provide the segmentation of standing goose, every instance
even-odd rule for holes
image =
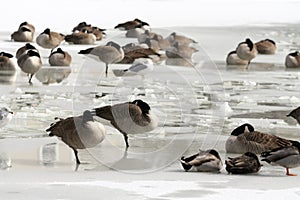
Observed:
[[[34,46],[29,43],[26,43],[24,46],[19,48],[16,53],[16,57],[17,59],[20,58],[21,55],[28,50],[34,50],[38,52],[38,51]]]
[[[111,125],[117,129],[123,134],[126,145],[126,151],[129,147],[128,138],[128,134],[136,134],[148,132],[154,130],[158,124],[156,116],[152,113],[149,105],[145,102],[141,100],[135,100],[131,102],[122,103],[111,106],[107,106],[95,108],[96,115],[101,118],[108,121]]]
[[[287,116],[288,117],[292,117],[297,120],[298,124],[300,124],[300,107],[299,107],[295,109],[290,112]]]
[[[297,51],[290,53],[286,56],[285,61],[285,66],[288,68],[296,68],[300,67],[300,53]]]
[[[36,39],[37,44],[44,48],[48,49],[52,49],[60,45],[60,43],[64,40],[64,36],[63,35],[56,32],[53,32],[48,28],[44,30]]]
[[[226,61],[227,65],[246,65],[250,62],[247,60],[243,60],[238,56],[236,51],[231,51],[227,56]]]
[[[270,151],[263,152],[260,157],[263,157],[262,161],[266,161],[268,163],[272,165],[278,165],[286,168],[286,175],[291,176],[296,176],[296,174],[290,174],[289,172],[289,168],[295,168],[300,166],[300,143],[296,141],[291,141],[291,146],[277,148]]]
[[[16,63],[13,57],[13,55],[5,52],[1,52],[0,55],[0,71],[16,71]]]
[[[39,53],[33,50],[27,50],[27,52],[20,56],[17,62],[22,71],[29,74],[29,84],[32,84],[31,80],[34,74],[41,68],[42,64],[42,62]]]
[[[257,51],[256,47],[253,43],[248,37],[244,42],[239,43],[237,48],[236,50],[238,57],[242,59],[243,60],[248,60],[248,63],[250,63],[252,59],[256,57],[257,53]]]
[[[58,50],[52,52],[49,57],[49,64],[52,66],[70,66],[71,60],[72,62],[72,58],[71,56],[68,52],[64,51],[60,48],[56,49]]]
[[[239,153],[252,152],[258,154],[262,153],[262,152],[270,150],[281,147],[289,146],[291,145],[291,141],[286,139],[281,138],[277,136],[269,134],[259,132],[254,130],[254,127],[251,125],[246,123],[238,127],[233,130],[230,136],[227,140],[225,146],[227,154],[228,153]]]
[[[46,130],[49,134],[50,137],[55,136],[61,138],[63,142],[69,146],[74,152],[77,164],[81,163],[78,157],[78,149],[83,149],[90,148],[94,147],[103,141],[105,137],[106,131],[105,127],[101,123],[94,121],[92,113],[89,111],[85,111],[82,115],[74,117],[70,117],[65,119],[60,119],[56,122],[51,124],[49,128]]]
[[[255,45],[257,49],[258,53],[263,54],[275,54],[277,49],[276,44],[273,40],[269,39],[265,39],[255,43]]]
[[[258,157],[253,153],[251,152],[247,152],[240,156],[234,158],[230,158],[229,156],[228,160],[225,161],[226,167],[226,171],[230,174],[240,174],[257,173],[260,169],[262,165],[260,163]]]
[[[188,171],[194,168],[196,171],[203,172],[219,172],[222,168],[223,164],[219,154],[216,150],[212,149],[204,151],[200,150],[199,149],[200,152],[196,154],[189,157],[181,157],[181,164],[185,171]]]
[[[114,42],[110,41],[106,45],[96,46],[98,47],[89,48],[85,50],[82,50],[78,53],[80,54],[96,56],[98,59],[106,64],[106,68],[105,73],[107,78],[108,69],[108,65],[113,63],[117,63],[121,61],[124,57],[124,52],[120,45]]]

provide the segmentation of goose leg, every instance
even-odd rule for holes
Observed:
[[[125,133],[123,133],[124,138],[126,145],[126,152],[128,150],[129,146],[128,139],[128,135]]]
[[[74,148],[72,148],[74,152],[76,160],[76,164],[79,164],[77,165],[81,164],[81,163],[78,157],[78,151]]]
[[[32,85],[32,81],[31,81],[34,74],[30,74],[29,77],[29,84]]]
[[[291,174],[290,175],[289,170],[290,169],[286,168],[286,175],[289,176],[298,176],[295,174]]]
[[[108,70],[108,64],[106,64],[106,71],[105,72],[107,78]]]

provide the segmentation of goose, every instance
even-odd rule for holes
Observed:
[[[148,45],[144,44],[128,43],[126,45],[122,46],[122,48],[125,54],[131,51],[143,48],[149,48]]]
[[[161,55],[153,50],[154,49],[148,48],[140,48],[136,49],[126,52],[123,59],[117,63],[126,64],[131,64],[136,60],[134,59],[143,58],[152,58],[156,57],[160,58]]]
[[[290,53],[286,56],[285,61],[285,66],[288,68],[296,68],[300,67],[300,55],[298,51],[297,51]]]
[[[56,51],[52,51],[52,52],[49,57],[49,61],[48,59],[50,65],[53,66],[70,66],[71,60],[72,62],[72,58],[71,56],[68,52],[64,51],[60,48],[56,48],[58,49]]]
[[[288,117],[292,117],[297,120],[298,124],[300,124],[300,107],[299,107],[295,109],[290,112],[287,116]]]
[[[290,168],[295,168],[300,166],[300,143],[296,141],[291,141],[291,145],[286,147],[281,147],[274,149],[270,151],[262,152],[261,157],[263,157],[262,161],[266,161],[268,163],[272,165],[278,165],[286,168],[286,175],[289,176],[296,176],[296,174],[291,174],[289,171]]]
[[[113,63],[117,63],[121,61],[124,57],[124,52],[120,45],[112,41],[110,41],[105,45],[103,45],[94,47],[79,51],[79,54],[90,55],[95,57],[106,64],[106,68],[105,73],[107,78],[108,69],[108,65]]]
[[[128,30],[133,29],[137,27],[144,26],[149,26],[149,24],[140,20],[137,18],[131,21],[129,21],[122,23],[121,23],[115,26],[114,29],[118,29],[123,31],[124,30]]]
[[[95,43],[97,39],[94,33],[86,30],[82,30],[82,31],[71,33],[73,34],[67,35],[65,37],[65,41],[69,43],[78,44],[93,44]]]
[[[69,117],[64,119],[60,119],[56,122],[52,123],[48,129],[45,130],[48,132],[50,137],[55,136],[61,138],[63,142],[67,145],[73,150],[76,160],[77,165],[81,163],[78,156],[78,149],[83,149],[90,148],[94,147],[100,143],[104,140],[106,134],[106,130],[104,126],[100,123],[96,121],[94,121],[92,113],[86,109],[82,115],[74,117]]]
[[[157,127],[158,123],[157,118],[151,110],[149,104],[139,99],[131,102],[128,102],[96,108],[94,108],[96,115],[103,120],[107,120],[109,123],[123,134],[126,146],[126,151],[129,147],[128,138],[128,134],[136,134],[148,132],[153,130]]]
[[[199,51],[196,48],[185,45],[181,45],[177,42],[175,42],[172,47],[168,48],[166,51],[166,56],[169,58],[184,58],[191,59],[192,55]]]
[[[37,48],[29,43],[26,43],[26,44],[18,49],[16,53],[16,57],[17,59],[20,58],[21,55],[25,52],[30,49],[33,50],[38,51],[36,52],[40,52],[36,49]]]
[[[148,58],[138,58],[140,59],[135,59],[135,60],[131,66],[127,69],[123,70],[117,70],[119,69],[113,70],[113,73],[117,76],[128,76],[139,75],[143,76],[151,72],[154,68],[152,60]]]
[[[24,26],[21,27],[16,31],[11,34],[11,39],[17,42],[32,42],[33,40],[33,33],[28,27]]]
[[[252,152],[257,154],[280,147],[290,146],[292,141],[277,136],[265,133],[259,132],[254,130],[254,127],[250,124],[246,123],[238,127],[233,130],[230,136],[227,140],[225,144],[226,152],[229,153],[239,153]]]
[[[198,171],[199,172],[219,172],[222,168],[223,166],[222,161],[219,154],[216,150],[212,149],[210,149],[205,151],[199,150],[199,153],[195,154],[191,156],[187,157],[182,156],[180,160],[181,162],[181,164],[185,171],[194,170]]]
[[[29,84],[32,84],[31,80],[34,74],[42,67],[42,63],[41,58],[39,53],[34,50],[32,50],[30,49],[22,55],[21,55],[17,61],[18,64],[22,71],[30,75],[29,78]]]
[[[228,157],[228,160],[225,161],[226,166],[225,168],[228,173],[235,174],[241,174],[256,173],[260,170],[262,165],[261,165],[259,160],[255,153],[249,152],[247,152],[242,155],[234,158]]]
[[[60,34],[56,32],[50,31],[49,27],[48,29],[47,27],[36,39],[37,44],[42,47],[48,49],[52,49],[60,45],[61,43],[64,39],[64,35]]]
[[[16,71],[16,64],[15,59],[14,59],[12,54],[4,52],[1,52],[0,55],[0,71]]]
[[[229,52],[226,58],[226,61],[227,65],[246,65],[250,62],[247,60],[243,60],[238,56],[236,51],[232,51],[230,52]]]
[[[25,27],[31,30],[32,34],[36,33],[35,32],[35,28],[34,25],[31,24],[26,21],[24,22],[19,25],[19,30],[21,27]]]
[[[252,59],[256,57],[257,53],[257,50],[255,45],[249,38],[245,38],[247,39],[243,42],[239,43],[236,49],[236,50],[238,57],[242,59],[243,60],[249,60],[248,65]]]
[[[1,128],[5,126],[12,120],[13,116],[14,113],[9,109],[5,107],[1,107],[0,112],[0,128]]]
[[[183,35],[178,34],[175,32],[174,32],[170,34],[167,38],[171,44],[171,45],[177,42],[178,43],[180,44],[178,45],[187,45],[187,46],[193,43],[197,43],[196,41],[191,38],[187,37]]]
[[[273,40],[269,39],[265,39],[255,43],[255,45],[259,54],[275,54],[277,49],[276,44]]]

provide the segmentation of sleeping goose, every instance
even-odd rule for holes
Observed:
[[[136,134],[148,132],[153,130],[157,127],[158,123],[156,116],[152,112],[149,105],[145,102],[141,100],[133,100],[135,101],[117,104],[110,106],[99,107],[94,109],[97,116],[103,119],[108,121],[111,125],[117,129],[123,134],[126,145],[126,151],[129,147],[128,138],[128,134]]]
[[[300,166],[300,143],[296,141],[291,141],[291,146],[277,148],[270,151],[263,152],[260,157],[263,157],[262,161],[266,161],[268,163],[272,165],[278,165],[286,168],[286,175],[291,176],[296,176],[296,174],[290,174],[289,169],[290,168],[295,168]]]
[[[227,140],[225,146],[227,154],[228,153],[239,153],[252,152],[258,154],[262,153],[262,152],[270,150],[281,147],[289,146],[291,145],[291,141],[286,139],[281,138],[277,136],[269,134],[256,131],[255,131],[253,126],[249,124],[246,123],[238,127],[233,130],[230,136]]]
[[[212,149],[210,149],[205,151],[199,150],[200,152],[196,154],[189,157],[181,157],[181,164],[185,171],[193,170],[193,169],[200,172],[219,172],[222,168],[223,164],[219,154],[216,150]]]
[[[259,54],[275,54],[277,49],[276,44],[273,40],[269,39],[265,39],[255,43],[255,45]]]
[[[106,131],[105,127],[101,123],[94,121],[92,113],[89,111],[84,111],[83,115],[78,116],[74,117],[69,117],[65,119],[60,119],[56,122],[51,124],[49,128],[45,131],[50,133],[49,134],[50,137],[55,136],[61,138],[63,142],[69,146],[74,152],[77,164],[81,163],[78,157],[78,149],[90,148],[94,147],[103,141],[105,137]]]
[[[262,165],[260,163],[258,157],[253,153],[251,152],[247,152],[240,156],[234,158],[230,158],[229,156],[228,160],[225,161],[226,167],[226,171],[230,174],[240,174],[257,173],[260,169]]]
[[[243,60],[248,60],[249,64],[251,60],[256,57],[257,53],[257,50],[255,44],[248,38],[243,42],[239,43],[237,49],[236,47],[237,56]]]

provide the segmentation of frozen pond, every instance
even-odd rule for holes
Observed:
[[[299,127],[294,119],[285,117],[292,110],[300,105],[300,70],[287,70],[284,65],[285,56],[292,51],[299,49],[300,30],[299,25],[285,25],[276,24],[264,27],[218,27],[214,28],[180,27],[153,30],[166,36],[175,30],[193,38],[199,43],[194,46],[200,50],[193,57],[192,62],[184,60],[176,62],[165,61],[155,66],[155,70],[144,77],[115,77],[111,69],[126,69],[129,65],[114,64],[110,66],[108,77],[104,75],[105,65],[76,53],[91,46],[84,45],[71,45],[64,43],[61,47],[72,55],[73,59],[71,67],[57,68],[50,67],[47,62],[51,50],[39,49],[43,59],[43,67],[33,79],[33,86],[29,85],[27,76],[19,70],[11,82],[1,83],[0,88],[1,92],[0,105],[9,107],[16,113],[10,124],[0,130],[0,150],[12,158],[12,168],[7,171],[0,171],[2,178],[8,183],[2,191],[11,191],[11,195],[17,199],[18,195],[12,187],[17,181],[20,185],[16,192],[26,194],[32,190],[41,189],[45,186],[52,190],[62,191],[64,187],[67,191],[73,188],[86,188],[88,193],[90,187],[101,187],[103,194],[110,194],[115,189],[119,189],[120,200],[130,196],[133,199],[148,198],[159,199],[192,197],[196,199],[200,196],[204,198],[220,198],[222,193],[228,199],[230,190],[240,189],[237,195],[252,190],[262,194],[265,186],[274,180],[279,184],[269,184],[269,189],[278,191],[294,189],[294,182],[300,178],[285,178],[283,168],[271,167],[266,164],[258,175],[250,176],[228,176],[224,170],[221,174],[189,174],[183,172],[178,160],[183,154],[188,155],[200,149],[214,148],[219,151],[223,160],[227,157],[224,147],[224,143],[232,129],[245,122],[252,123],[257,130],[278,135],[290,139],[299,140]],[[49,138],[44,130],[53,122],[55,117],[65,117],[81,114],[84,110],[105,105],[123,102],[135,99],[142,99],[149,103],[153,111],[159,117],[159,127],[150,133],[130,137],[130,144],[127,159],[123,159],[124,143],[122,136],[117,130],[107,127],[107,137],[103,143],[92,149],[79,151],[79,155],[87,164],[80,165],[76,174],[72,173],[75,168],[72,150],[55,138]],[[225,59],[228,52],[235,49],[236,45],[248,36],[255,42],[269,37],[277,42],[278,50],[276,55],[258,55],[250,64],[249,68],[226,66]],[[9,42],[9,33],[0,33],[0,42],[1,50],[14,54],[24,43]],[[113,39],[122,45],[136,40],[125,38],[124,33],[109,29],[107,39],[97,43],[98,45]],[[289,197],[297,197],[300,193],[295,188]],[[33,180],[33,186],[27,185],[26,178]],[[67,198],[64,194],[48,198]],[[24,180],[20,180],[27,172],[34,177],[25,176]],[[173,180],[180,180],[177,185],[172,185]],[[72,197],[81,197],[75,191]],[[292,170],[300,175],[299,168]],[[153,187],[153,192],[147,190],[147,187]],[[130,188],[136,186],[138,193]],[[169,188],[159,190],[159,186]],[[40,190],[34,197],[38,199]],[[256,185],[256,181],[265,183]],[[26,184],[27,190],[21,186]],[[121,186],[124,181],[126,188]],[[53,175],[47,177],[47,172]],[[37,177],[43,177],[41,182]],[[60,174],[66,177],[61,179]],[[182,66],[187,64],[192,66]]]

